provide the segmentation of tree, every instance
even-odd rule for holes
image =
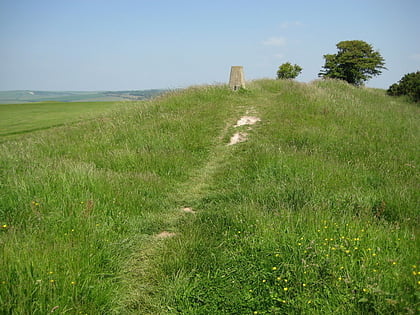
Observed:
[[[324,54],[325,62],[322,71],[317,75],[328,78],[334,78],[344,80],[353,85],[359,86],[369,79],[382,73],[381,69],[386,69],[384,66],[384,59],[378,51],[374,51],[371,45],[363,41],[357,40],[353,40],[349,41],[341,41],[336,45],[338,50],[337,54]]]
[[[302,69],[303,68],[298,65],[297,64],[293,65],[289,62],[286,63],[282,64],[279,68],[277,72],[277,78],[280,79],[294,79],[301,73]]]
[[[387,91],[387,94],[393,96],[407,95],[410,99],[416,102],[420,102],[420,71],[410,73],[403,76],[398,82],[391,85]]]

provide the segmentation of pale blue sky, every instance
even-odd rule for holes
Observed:
[[[243,65],[247,80],[269,77],[274,78],[279,65],[287,61],[299,64],[304,70],[297,80],[307,82],[315,79],[324,63],[323,54],[336,53],[336,45],[339,41],[356,39],[366,41],[382,54],[389,70],[368,82],[367,86],[385,88],[397,81],[406,73],[420,70],[420,0],[291,0],[287,1],[263,0],[254,1],[218,0],[136,0],[0,0],[0,90],[26,89],[31,90],[117,90],[185,87],[191,85],[227,82],[231,65]]]

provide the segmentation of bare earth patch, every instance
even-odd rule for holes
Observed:
[[[237,132],[232,136],[228,145],[232,145],[243,142],[247,140],[248,133],[242,132]]]
[[[190,213],[195,213],[197,212],[190,207],[183,207],[182,210],[183,212]]]
[[[257,117],[253,116],[243,116],[238,120],[236,125],[233,127],[237,127],[245,125],[253,125],[258,122],[262,120],[261,119]]]
[[[260,121],[261,121],[261,119],[255,116],[242,116],[237,122],[235,126],[234,124],[235,129],[237,127],[248,125],[253,125]],[[232,145],[246,141],[248,136],[248,133],[244,132],[237,132],[230,138],[230,142],[226,145]],[[249,127],[248,130],[251,130],[251,127]]]
[[[177,234],[176,233],[165,231],[163,231],[156,235],[156,238],[161,239],[163,239],[173,237]]]

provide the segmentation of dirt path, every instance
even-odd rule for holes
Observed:
[[[247,141],[250,134],[251,126],[262,120],[258,117],[244,115],[237,119],[236,124],[226,124],[217,138],[219,143],[214,146],[208,157],[207,161],[202,167],[198,168],[190,175],[188,180],[181,184],[174,193],[169,196],[176,206],[166,214],[162,214],[162,222],[165,222],[166,228],[154,235],[150,236],[146,242],[141,242],[142,246],[138,251],[125,265],[126,274],[124,278],[123,283],[126,292],[123,299],[120,303],[123,307],[122,312],[127,312],[127,307],[134,314],[131,310],[136,310],[140,311],[146,309],[152,310],[147,314],[159,314],[163,311],[157,306],[159,303],[153,299],[157,294],[156,279],[160,279],[163,275],[156,274],[156,269],[154,265],[154,260],[160,252],[164,250],[166,241],[173,239],[178,235],[177,226],[181,219],[185,221],[190,216],[194,217],[201,209],[194,209],[191,205],[196,201],[202,198],[208,191],[215,173],[231,153],[232,146]],[[229,137],[229,133],[234,133],[227,144],[225,139]],[[248,132],[238,131],[247,128]],[[155,304],[156,310],[153,311]]]

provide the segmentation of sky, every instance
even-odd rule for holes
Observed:
[[[278,67],[285,62],[301,65],[303,70],[297,81],[308,82],[317,79],[324,62],[323,55],[337,53],[336,43],[346,40],[362,40],[372,45],[385,58],[386,71],[367,82],[367,86],[386,89],[401,78],[404,74],[420,70],[420,25],[418,17],[420,10],[420,0],[258,0],[253,1],[245,0],[82,0],[0,0],[0,90],[42,90],[77,91],[134,90],[186,87],[192,85],[227,83],[231,66],[243,66],[246,80],[253,80],[261,78],[275,78]]]

